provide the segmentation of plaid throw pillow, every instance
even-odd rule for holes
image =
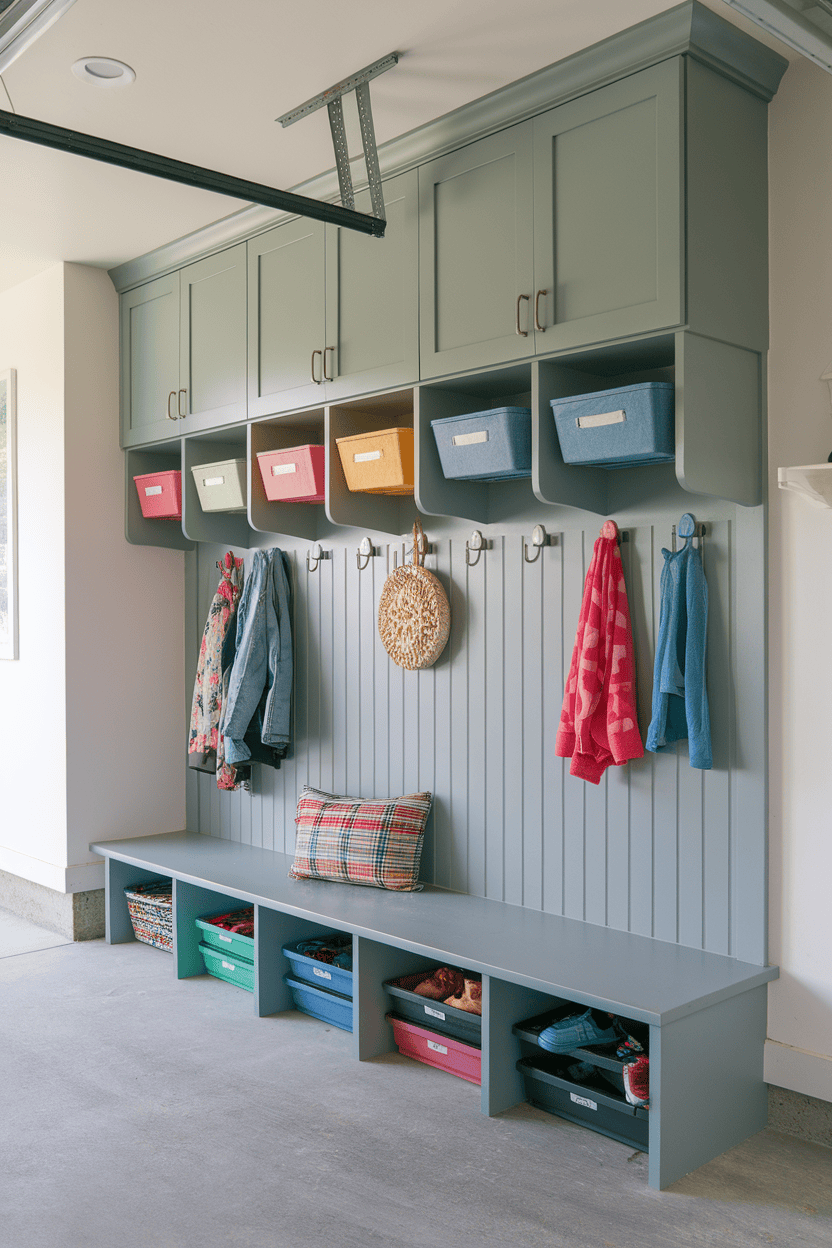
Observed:
[[[390,799],[364,799],[328,794],[305,785],[298,800],[296,820],[297,828],[295,857],[289,878],[318,878],[403,891],[419,890],[418,877],[426,821],[431,808],[431,793],[418,793]]]

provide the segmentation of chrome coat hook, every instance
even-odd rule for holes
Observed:
[[[482,534],[478,529],[472,533],[465,546],[465,560],[468,567],[475,567],[479,561],[483,551],[491,548],[492,542],[483,538]],[[476,553],[476,558],[471,561],[470,556],[471,551]]]
[[[308,572],[313,572],[317,570],[321,560],[330,559],[330,552],[322,550],[320,542],[315,542],[307,553],[306,562]],[[314,563],[309,562],[311,557]]]
[[[371,559],[379,553],[378,549],[374,546],[370,538],[365,536],[361,541],[357,549],[356,556],[357,567],[359,571],[365,570]]]
[[[533,558],[529,558],[528,550],[529,550],[528,544],[524,543],[524,560],[528,563],[535,563],[539,559],[542,549],[546,546],[551,546],[556,544],[557,539],[555,535],[548,535],[543,525],[538,525],[533,528],[531,540],[536,552]]]

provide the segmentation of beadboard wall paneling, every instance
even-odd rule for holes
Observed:
[[[703,556],[710,595],[708,676],[715,768],[708,774],[689,768],[687,745],[607,771],[597,788],[568,776],[569,761],[555,757],[555,739],[587,568],[599,527],[564,529],[534,564],[524,562],[524,538],[518,527],[505,525],[474,568],[465,565],[465,534],[444,526],[430,562],[450,594],[453,627],[446,651],[432,669],[412,674],[391,664],[377,635],[377,606],[384,580],[405,548],[391,543],[359,573],[354,540],[333,539],[331,555],[311,574],[305,564],[306,545],[284,542],[294,564],[295,749],[279,770],[256,767],[250,792],[219,793],[211,776],[189,776],[189,827],[218,836],[292,853],[296,796],[304,781],[329,791],[383,796],[427,788],[435,795],[423,856],[422,879],[441,886],[755,961],[765,962],[764,869],[764,737],[763,694],[762,590],[756,575],[737,576],[737,533],[742,532],[743,560],[762,566],[762,512],[734,509],[710,523]],[[632,615],[638,672],[639,721],[644,737],[649,721],[663,545],[669,545],[670,525],[634,523],[621,549]],[[201,546],[189,560],[189,654],[194,671],[198,642],[216,582],[220,547]],[[752,717],[738,724],[737,687],[741,667],[744,705]]]

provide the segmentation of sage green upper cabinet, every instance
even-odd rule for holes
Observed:
[[[325,390],[328,403],[358,394],[411,384],[419,378],[418,269],[418,176],[414,170],[386,181],[383,188],[387,225],[383,239],[368,237],[351,230],[333,226],[326,226],[326,297]],[[356,195],[356,209],[370,213],[369,192]]]
[[[534,119],[534,172],[536,352],[540,354],[684,323],[683,146],[682,142],[684,73],[683,58],[676,57],[558,107]]]
[[[242,243],[186,267],[180,272],[179,392],[177,398],[182,432],[188,433],[245,420],[247,351],[246,316],[246,245]]]
[[[124,293],[120,301],[121,415],[122,446],[129,446],[170,438],[179,427],[177,406],[179,385],[180,274],[176,272]]]
[[[248,242],[249,372],[249,416],[258,417],[322,402],[325,335],[325,311],[324,224],[307,219],[297,219],[275,228]]]
[[[419,168],[420,228],[420,285],[421,377],[427,378],[530,356],[535,350],[531,302],[534,288],[532,186],[532,122],[526,122],[490,136]]]
[[[246,419],[246,290],[245,244],[240,244],[124,294],[121,299],[121,406],[122,446],[139,445]]]

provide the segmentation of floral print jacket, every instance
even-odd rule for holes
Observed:
[[[222,683],[221,658],[223,641],[230,623],[234,622],[242,587],[243,558],[236,559],[229,550],[218,565],[221,578],[210,608],[201,643],[193,696],[188,752],[200,754],[216,753],[220,747],[219,728],[222,710]]]

